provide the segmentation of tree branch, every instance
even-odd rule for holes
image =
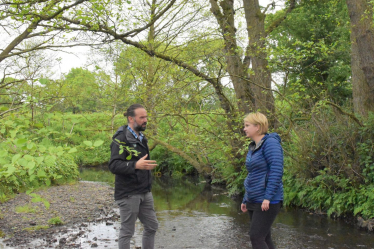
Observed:
[[[296,6],[296,0],[289,0],[290,4],[286,11],[284,15],[273,22],[268,28],[265,32],[266,33],[265,35],[267,36],[274,30],[285,20],[287,16]]]

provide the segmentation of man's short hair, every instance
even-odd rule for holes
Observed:
[[[257,113],[251,113],[247,115],[244,119],[244,122],[248,122],[254,125],[258,125],[259,127],[259,134],[266,134],[268,130],[268,121],[265,115],[259,112],[255,112]]]
[[[140,104],[134,104],[130,106],[124,114],[124,115],[127,119],[128,121],[128,117],[135,117],[135,110],[137,109],[141,109],[139,108],[146,109]]]

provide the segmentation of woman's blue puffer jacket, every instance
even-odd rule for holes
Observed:
[[[271,203],[276,203],[283,200],[283,185],[282,181],[283,171],[283,150],[281,146],[281,137],[276,133],[269,134],[265,134],[263,138],[257,145],[252,141],[249,146],[249,151],[246,158],[246,167],[248,171],[248,174],[244,182],[245,191],[245,195],[243,199],[243,203],[262,203],[264,199],[271,201]]]

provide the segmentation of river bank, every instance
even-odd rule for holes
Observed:
[[[105,184],[90,182],[79,182],[72,185],[54,186],[44,190],[34,192],[50,203],[48,210],[43,202],[32,203],[32,197],[24,193],[19,194],[12,199],[0,205],[0,212],[2,215],[0,222],[1,234],[6,235],[3,244],[8,247],[23,248],[43,248],[47,247],[60,248],[82,248],[76,242],[78,237],[84,236],[89,231],[84,231],[90,223],[104,222],[111,224],[118,219],[118,216],[113,210],[115,204],[113,198],[113,188]],[[74,228],[78,229],[77,233],[71,233],[68,228]],[[95,248],[95,240],[86,243]],[[58,225],[60,220],[63,224]],[[51,221],[58,224],[53,225]],[[29,244],[34,242],[34,246]]]

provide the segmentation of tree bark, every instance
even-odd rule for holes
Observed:
[[[265,27],[265,14],[261,12],[258,0],[245,0],[243,1],[247,26],[248,38],[248,42],[246,54],[247,58],[251,58],[251,63],[254,74],[252,78],[253,83],[250,86],[255,96],[255,109],[271,115],[274,114],[274,98],[271,90],[271,73],[268,67],[267,55],[265,51],[265,40],[266,36]]]
[[[247,27],[248,43],[244,58],[240,52],[240,48],[237,44],[236,35],[236,30],[234,22],[234,0],[223,0],[218,3],[218,0],[210,0],[211,6],[211,11],[215,17],[220,27],[225,46],[227,69],[234,87],[238,103],[239,114],[244,116],[248,112],[260,110],[270,116],[274,115],[274,99],[271,89],[271,73],[268,67],[267,55],[265,51],[265,40],[266,36],[265,27],[265,15],[261,12],[258,0],[244,0],[243,2]],[[250,65],[254,75],[250,75]],[[272,127],[275,123],[270,119]]]
[[[220,2],[221,10],[217,0],[210,0],[211,6],[211,11],[215,17],[220,27],[225,46],[225,57],[227,65],[227,71],[233,84],[238,103],[239,112],[243,115],[253,110],[255,103],[255,96],[253,93],[248,81],[249,76],[248,71],[248,66],[244,64],[241,58],[240,50],[237,44],[236,35],[236,30],[234,22],[234,0],[224,0]]]
[[[369,112],[374,112],[374,39],[373,16],[373,6],[366,0],[346,0],[351,22],[351,36],[352,50],[351,59],[352,75],[353,97],[354,109],[355,113],[363,116],[367,116]]]

